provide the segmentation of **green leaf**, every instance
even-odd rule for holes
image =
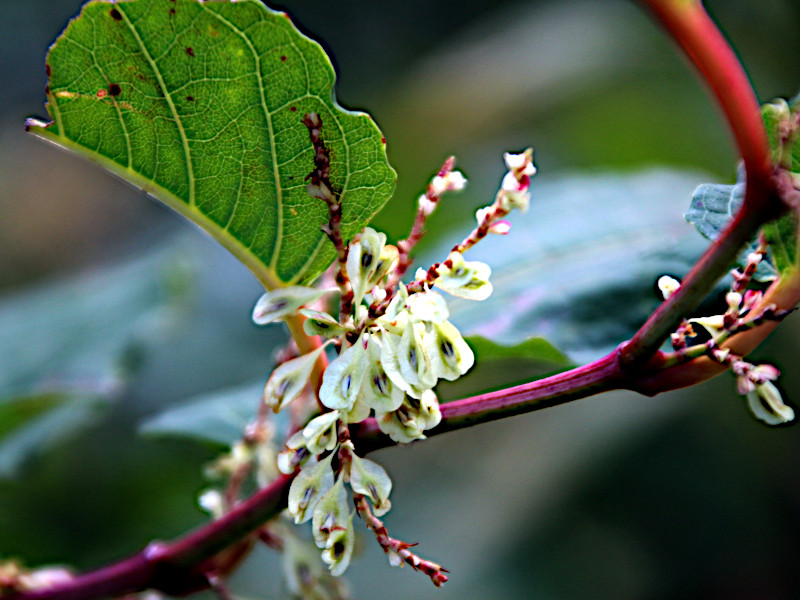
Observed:
[[[86,396],[57,393],[48,393],[26,397],[8,398],[0,400],[0,480],[16,476],[30,458],[41,454],[95,422],[101,410],[107,406],[107,399],[100,396]]]
[[[387,163],[382,135],[368,115],[343,110],[333,101],[334,70],[320,46],[297,31],[285,13],[272,11],[257,0],[132,0],[113,3],[95,0],[88,2],[49,51],[47,67],[49,73],[48,108],[53,121],[47,125],[29,119],[27,130],[90,158],[153,195],[206,230],[252,270],[267,288],[312,281],[332,260],[335,252],[319,227],[327,221],[327,205],[307,195],[305,177],[314,168],[313,149],[301,116],[312,111],[322,116],[322,136],[331,154],[331,181],[342,202],[344,239],[354,236],[386,202],[394,189],[395,173]]]
[[[469,251],[469,258],[487,262],[491,267],[494,292],[486,301],[449,300],[452,320],[465,335],[479,335],[502,345],[515,345],[535,336],[542,336],[577,363],[595,359],[631,336],[661,300],[654,289],[658,276],[668,273],[682,278],[707,245],[685,222],[677,208],[681,198],[689,196],[700,176],[685,172],[654,170],[631,175],[587,175],[556,178],[537,177],[532,183],[533,199],[527,215],[512,215],[511,232],[506,236],[492,236]],[[430,258],[437,261],[446,256],[452,240],[447,239]]]
[[[790,103],[781,98],[775,100],[762,106],[762,114],[773,155],[777,162],[781,154],[788,153],[788,157],[783,160],[785,164],[792,173],[800,173],[800,146],[797,142],[797,134],[787,142],[787,147],[781,148],[781,129],[785,129],[786,121],[792,118],[791,115],[796,114],[800,109],[800,95]]]
[[[185,300],[181,282],[186,280],[185,273],[176,267],[175,250],[160,250],[118,266],[113,272],[78,276],[69,280],[36,287],[0,299],[0,449],[0,477],[12,476],[29,454],[40,453],[93,422],[99,411],[126,389],[140,362],[157,341],[163,343],[182,320]]]
[[[800,174],[800,143],[797,144],[798,132],[788,140],[782,140],[780,132],[799,110],[798,99],[794,100],[791,105],[781,98],[762,106],[762,114],[775,160],[780,161],[795,175]],[[765,226],[764,231],[771,248],[778,271],[782,273],[788,270],[798,270],[797,241],[798,219],[795,211]]]
[[[743,169],[739,169],[737,183],[733,185],[717,184],[702,184],[696,188],[692,196],[690,207],[685,214],[685,219],[694,225],[703,236],[710,240],[714,240],[728,225],[740,208],[744,200],[745,188]],[[760,263],[754,276],[757,281],[768,281],[774,279],[783,268],[784,260],[777,247],[771,243],[771,252],[767,260]],[[759,242],[755,238],[744,250],[740,256],[739,262],[743,265],[746,261],[746,256],[757,248]],[[764,230],[769,230],[770,224]]]
[[[203,395],[190,400],[146,420],[139,427],[139,432],[145,435],[157,437],[181,437],[203,442],[222,447],[228,446],[242,437],[245,427],[254,420],[264,388],[264,382],[260,381]],[[271,422],[278,422],[284,420],[285,414],[270,415]]]
[[[466,337],[466,340],[475,353],[477,361],[489,361],[521,358],[551,364],[555,366],[566,366],[570,364],[569,359],[547,340],[541,337],[534,337],[514,345],[502,345],[479,335]]]

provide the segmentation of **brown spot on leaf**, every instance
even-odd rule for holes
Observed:
[[[111,96],[115,97],[120,95],[121,93],[121,89],[119,85],[115,83],[111,83],[113,84],[110,84],[108,90]]]
[[[174,16],[176,14],[176,10],[177,9],[174,8],[170,9],[169,14],[170,16]]]
[[[113,19],[118,21],[122,20],[122,16],[120,12],[115,8],[114,8],[112,9],[111,9],[109,14]]]
[[[102,88],[98,90],[96,94],[98,98],[104,98],[107,94],[107,90],[103,88]]]
[[[289,108],[291,112],[296,112],[297,110],[297,108],[293,106]]]
[[[191,57],[195,57],[195,55],[192,47],[186,47],[185,50],[187,55]]]
[[[384,136],[383,138],[382,136],[381,141],[384,144],[386,144],[386,140]]]
[[[196,99],[192,96],[186,96],[186,100],[190,102],[194,102],[195,100]]]
[[[51,74],[51,68],[49,64],[47,64],[45,65],[46,75],[49,77]]]
[[[287,56],[283,55],[280,58],[280,59],[282,62],[286,62],[287,60]]]

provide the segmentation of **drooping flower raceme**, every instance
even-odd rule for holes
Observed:
[[[417,274],[418,281],[408,285],[396,284],[408,263],[408,252],[413,243],[402,242],[404,267],[397,247],[387,244],[386,235],[367,227],[356,235],[338,263],[342,313],[337,319],[315,304],[331,291],[293,286],[266,293],[254,310],[254,320],[261,324],[300,314],[306,334],[328,337],[326,344],[309,353],[283,363],[271,374],[264,391],[264,400],[276,412],[312,396],[313,386],[306,386],[322,353],[334,343],[341,349],[324,371],[316,396],[323,410],[287,440],[277,459],[278,471],[289,474],[300,468],[289,490],[288,511],[297,524],[311,519],[314,539],[333,575],[344,572],[353,550],[353,517],[345,485],[349,485],[359,511],[370,510],[373,520],[389,511],[392,482],[382,466],[356,455],[346,427],[374,415],[380,430],[400,444],[425,438],[425,432],[439,425],[441,413],[434,389],[440,379],[455,381],[474,365],[474,354],[450,319],[446,300],[434,287],[458,297],[481,301],[491,295],[490,268],[484,263],[465,260],[463,253],[488,233],[508,233],[509,223],[499,220],[513,208],[526,210],[530,196],[530,178],[535,172],[531,151],[505,157],[509,171],[493,204],[479,211],[478,225],[467,243],[455,247],[445,261]],[[467,181],[460,172],[451,170],[455,161],[449,158],[419,203],[417,221],[419,240],[421,227],[443,193],[462,189]],[[396,547],[383,547],[390,556],[400,556]]]

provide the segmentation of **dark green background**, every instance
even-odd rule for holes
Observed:
[[[391,570],[370,539],[348,573],[357,598],[736,599],[800,597],[800,436],[797,427],[770,429],[750,419],[728,376],[694,389],[653,399],[615,393],[377,454],[396,482],[388,524],[395,536],[421,543],[420,552],[452,570],[452,580],[442,592],[408,570]],[[657,164],[706,171],[698,180],[732,181],[735,157],[729,138],[703,89],[662,34],[634,2],[348,1],[330,4],[311,0],[285,3],[296,23],[331,50],[340,75],[338,95],[344,106],[369,109],[384,131],[392,163],[400,175],[396,200],[374,223],[396,238],[410,224],[415,196],[446,155],[454,153],[470,179],[469,190],[435,215],[434,224],[446,232],[469,219],[475,207],[493,197],[502,151],[534,145],[542,180],[576,170],[633,170]],[[211,452],[184,442],[141,440],[134,431],[137,421],[165,404],[265,375],[276,334],[249,325],[249,310],[260,292],[247,272],[176,216],[92,166],[23,135],[22,122],[27,115],[44,116],[44,50],[81,6],[77,0],[3,0],[0,4],[0,215],[0,285],[7,294],[85,269],[96,270],[176,236],[194,237],[214,267],[200,280],[193,322],[145,357],[140,376],[100,424],[27,465],[19,481],[0,483],[0,557],[22,557],[31,563],[70,562],[83,569],[134,552],[150,539],[175,536],[203,519],[192,500],[202,484],[200,468]],[[708,3],[747,66],[762,101],[800,90],[800,4],[786,0],[720,0]],[[793,317],[756,354],[779,365],[789,401],[800,397],[797,327]],[[281,597],[276,568],[264,572],[256,559],[242,573],[236,589],[251,597]],[[513,364],[506,371],[508,379],[518,380],[531,365]],[[25,344],[0,331],[0,344]],[[682,212],[690,199],[675,197],[675,211]]]

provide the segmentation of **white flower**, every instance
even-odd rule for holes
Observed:
[[[408,396],[404,400],[403,405],[396,411],[384,413],[376,412],[376,420],[382,432],[386,434],[394,441],[400,443],[408,443],[415,440],[425,438],[423,432],[436,426],[441,420],[441,414],[437,397],[432,390],[426,390],[419,400]]]
[[[344,488],[341,476],[318,502],[314,510],[312,525],[313,534],[315,542],[319,548],[323,549],[321,556],[323,561],[328,564],[332,574],[337,576],[343,573],[348,566],[354,545],[355,535],[353,524],[353,514],[350,514],[347,502],[347,495]]]
[[[680,281],[668,275],[662,275],[657,282],[657,286],[664,300],[668,299],[673,294],[680,288]]]
[[[463,190],[466,185],[467,181],[466,179],[460,171],[451,171],[444,175],[445,176],[439,175],[435,176],[432,181],[431,184],[435,196],[439,196],[446,191],[458,191]]]
[[[457,252],[452,252],[447,259],[439,268],[439,275],[434,282],[435,286],[457,297],[474,300],[484,300],[491,295],[493,288],[489,280],[491,269],[487,264],[476,261],[465,261],[462,254]]]
[[[386,240],[386,235],[378,232],[369,227],[365,227],[363,231],[354,238],[349,247],[346,265],[346,271],[351,283],[354,296],[353,304],[358,305],[367,291],[372,288],[374,284],[372,280],[378,268],[382,264],[388,269],[391,263],[387,260],[381,261],[381,256]]]
[[[414,320],[421,321],[428,321],[438,323],[446,321],[449,316],[449,311],[445,300],[441,295],[433,291],[429,291],[412,294],[406,299],[405,305],[411,316]]]
[[[368,339],[366,368],[358,398],[357,405],[362,404],[366,407],[365,419],[371,408],[377,411],[392,411],[397,409],[402,403],[404,396],[404,391],[393,383],[382,363],[382,345],[379,335],[371,335]],[[348,418],[348,422],[360,422],[353,420]]]
[[[320,346],[316,350],[282,364],[273,371],[265,387],[263,394],[264,403],[272,407],[275,412],[279,411],[299,396],[307,384],[314,365],[325,346]]]
[[[322,404],[331,409],[338,409],[346,412],[351,410],[357,399],[362,380],[364,375],[367,358],[362,337],[354,345],[344,350],[335,360],[330,363],[324,373],[319,393]]]
[[[261,325],[282,319],[295,312],[302,306],[321,298],[336,289],[319,289],[302,286],[290,286],[284,288],[280,288],[267,292],[259,299],[254,308],[252,318],[255,323]]]
[[[334,476],[331,466],[333,452],[329,456],[315,464],[307,465],[294,479],[290,487],[288,498],[288,513],[294,517],[296,525],[305,522],[312,518],[314,508],[322,496],[334,486]]]
[[[535,166],[532,161],[533,150],[529,148],[522,153],[518,154],[508,153],[504,153],[504,161],[509,171],[517,172],[523,175],[531,176],[535,175],[537,171]]]
[[[755,386],[755,390],[748,393],[747,398],[748,406],[753,415],[760,420],[770,425],[779,425],[793,420],[795,416],[793,409],[785,404],[777,387],[770,380]]]
[[[457,328],[447,321],[442,323],[432,323],[428,325],[424,337],[426,352],[431,360],[434,375],[438,378],[454,381],[467,372],[474,365],[474,354],[461,335]]]
[[[362,459],[353,453],[350,471],[350,486],[355,493],[361,494],[369,498],[373,506],[374,514],[379,517],[387,513],[391,508],[391,504],[388,498],[392,488],[392,482],[385,470],[378,464],[367,459]]]

